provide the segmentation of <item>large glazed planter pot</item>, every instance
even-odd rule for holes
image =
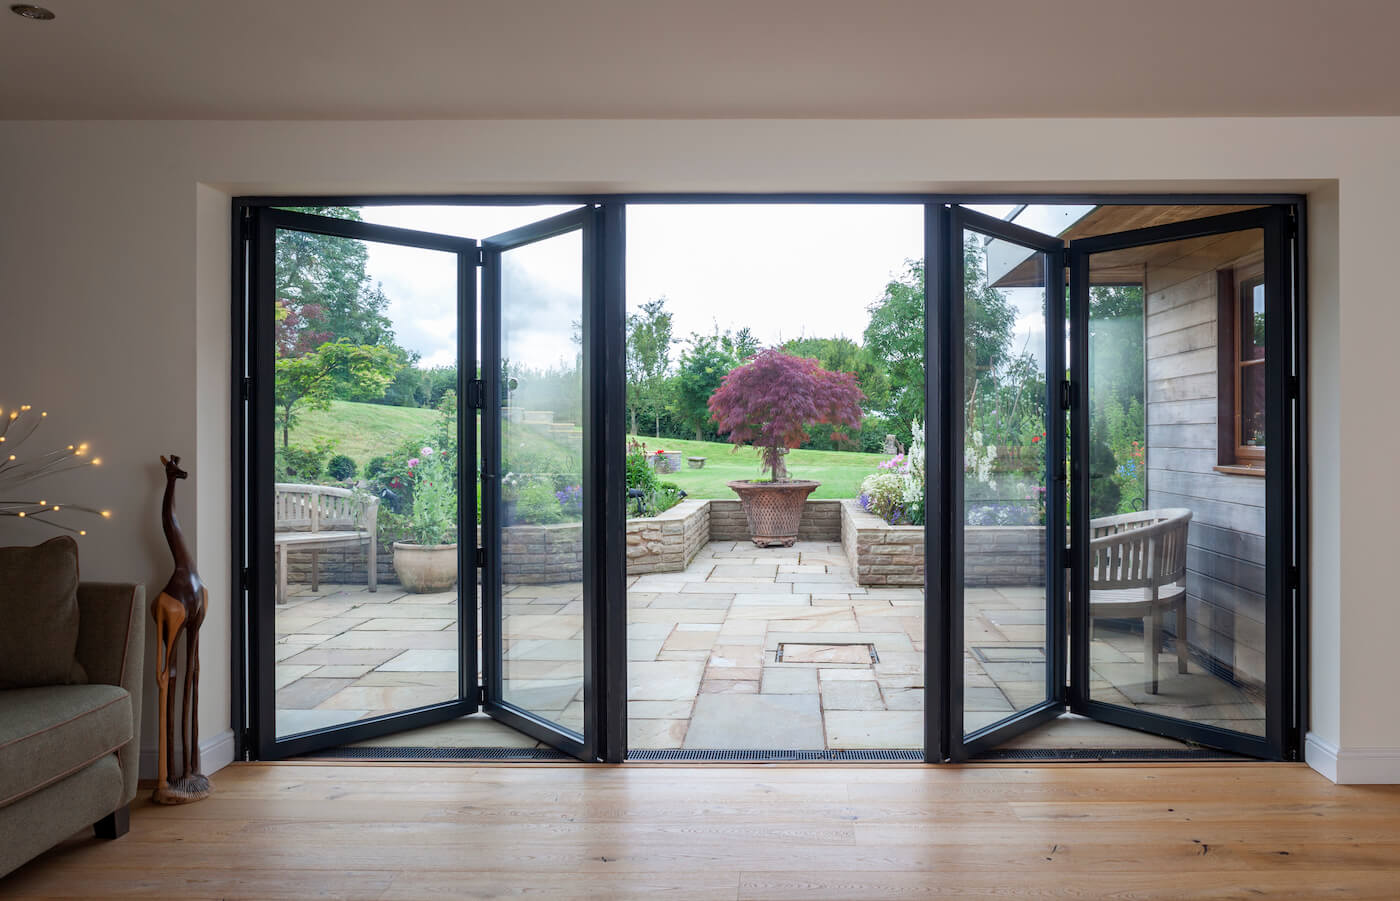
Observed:
[[[458,573],[457,544],[433,545],[420,545],[407,542],[394,542],[393,547],[393,563],[401,585],[411,593],[431,593],[449,590],[456,584]]]
[[[783,546],[790,548],[797,539],[802,515],[807,497],[821,484],[815,481],[793,480],[775,482],[774,481],[729,481],[727,485],[739,495],[748,524],[751,540],[759,547]]]

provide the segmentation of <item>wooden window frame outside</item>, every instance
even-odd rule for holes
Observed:
[[[1265,475],[1265,448],[1245,445],[1241,433],[1242,406],[1240,396],[1241,370],[1244,365],[1265,365],[1265,360],[1241,362],[1238,334],[1243,287],[1263,279],[1263,265],[1261,261],[1217,270],[1218,426],[1218,465],[1214,468],[1221,473],[1261,477]]]

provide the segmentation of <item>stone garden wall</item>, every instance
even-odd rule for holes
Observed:
[[[808,499],[806,503],[799,528],[799,540],[836,542],[841,540],[841,501],[832,499],[816,500]],[[747,521],[739,499],[710,499],[710,541],[749,541],[749,534]]]
[[[712,502],[701,500],[685,500],[657,516],[628,519],[626,532],[627,573],[633,574],[683,571],[710,539]]]
[[[319,551],[320,582],[325,583],[366,586],[367,582],[367,544],[362,543],[358,545],[345,545],[326,550]],[[290,584],[311,584],[312,552],[304,550],[288,550],[288,580]],[[378,547],[377,566],[379,583],[398,584],[398,579],[392,564],[392,547],[390,542],[380,541]]]
[[[579,522],[557,524],[508,526],[502,529],[502,579],[507,584],[543,584],[577,582],[583,579],[583,530]]]
[[[800,541],[840,541],[859,585],[922,586],[924,576],[923,526],[892,526],[863,510],[855,500],[807,500],[799,533]],[[747,523],[738,499],[688,500],[655,517],[627,520],[627,569],[630,574],[683,571],[701,549],[709,541],[748,541]],[[1044,584],[1044,529],[1036,526],[978,526],[965,529],[964,585],[971,586],[1034,586]],[[509,526],[503,534],[503,573],[507,583],[530,584],[581,581],[583,568],[582,529],[579,523]],[[366,585],[366,549],[347,546],[319,552],[322,583]],[[311,581],[311,551],[294,551],[289,554],[289,583],[305,585]],[[378,582],[397,585],[391,543],[379,543]]]
[[[862,509],[856,500],[841,501],[841,538],[843,547],[858,584],[875,585],[923,586],[924,577],[924,526],[893,526]],[[1037,526],[972,526],[964,530],[964,585],[972,587],[1019,586],[1038,586],[1044,583],[1045,529]]]

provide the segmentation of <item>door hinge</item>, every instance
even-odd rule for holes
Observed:
[[[246,402],[250,399],[251,393],[251,379],[246,377],[241,380],[241,399]]]
[[[486,690],[484,685],[477,685],[477,705],[483,705],[486,703]]]
[[[240,222],[240,236],[242,241],[248,241],[252,239],[252,209],[245,206]]]
[[[1070,381],[1066,380],[1061,383],[1060,388],[1060,405],[1063,410],[1070,410],[1073,405],[1075,391],[1075,387]]]
[[[474,409],[483,410],[485,403],[485,392],[483,379],[470,379],[467,384],[467,391],[468,409]]]
[[[240,569],[239,582],[239,588],[241,591],[245,591],[249,590],[250,573],[248,568],[245,567]]]
[[[475,549],[475,567],[484,567],[486,564],[486,552],[484,547],[479,547]]]
[[[1290,399],[1297,399],[1300,395],[1300,383],[1297,375],[1289,375],[1287,378],[1287,394]]]
[[[484,266],[485,260],[485,254],[486,252],[484,248],[478,247],[475,259],[475,264],[478,268]]]
[[[1287,585],[1289,589],[1298,589],[1300,586],[1300,569],[1296,566],[1289,566],[1287,573]]]
[[[1063,565],[1064,569],[1068,570],[1073,568],[1073,561],[1070,547],[1065,547],[1063,550]]]

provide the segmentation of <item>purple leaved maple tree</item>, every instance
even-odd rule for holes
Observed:
[[[788,478],[783,456],[787,449],[798,447],[809,438],[807,427],[819,424],[833,425],[833,439],[848,440],[842,428],[859,428],[862,419],[861,402],[865,399],[853,373],[826,371],[817,360],[787,354],[770,347],[728,373],[707,402],[713,421],[735,446],[750,444],[760,448],[762,469],[771,472],[774,482]]]

